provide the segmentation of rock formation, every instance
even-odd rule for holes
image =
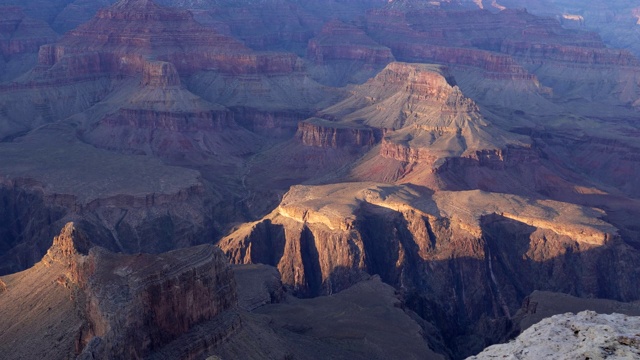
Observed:
[[[235,155],[253,151],[252,147],[248,146],[238,149],[237,143],[259,143],[255,136],[236,124],[233,113],[225,107],[207,102],[181,86],[180,78],[172,63],[155,61],[145,63],[140,86],[118,92],[106,101],[93,107],[81,127],[82,139],[98,147],[142,154],[150,153],[173,159],[188,158],[198,161],[207,156],[230,154]]]
[[[478,106],[470,99],[465,97],[445,68],[420,64],[392,63],[366,83],[355,87],[346,99],[322,111],[322,113],[347,123],[361,122],[384,133],[380,150],[380,156],[410,163],[424,162],[433,167],[437,161],[449,157],[471,157],[482,158],[493,153],[496,162],[505,161],[501,151],[509,145],[525,147],[527,143],[520,143],[491,125],[480,113]]]
[[[9,314],[15,326],[0,327],[0,345],[32,337],[37,345],[18,356],[34,358],[83,353],[85,357],[221,358],[350,358],[435,357],[432,351],[457,360],[510,337],[547,311],[538,290],[606,301],[638,301],[640,159],[637,152],[640,63],[632,54],[637,45],[611,46],[609,24],[591,33],[586,27],[622,21],[637,29],[637,4],[544,0],[523,11],[519,0],[353,0],[200,0],[0,1],[0,92],[0,275],[31,269],[0,279],[0,302],[16,300],[19,284],[36,289],[47,248],[69,275],[47,278],[43,287],[52,300],[38,303],[39,290],[27,295],[26,323]],[[202,296],[209,250],[217,260],[217,251],[197,245],[218,242],[237,268],[239,308],[230,306],[236,294],[225,287],[218,307]],[[80,254],[52,237],[73,220]],[[633,43],[633,29],[625,42]]]
[[[215,68],[222,72],[238,74],[249,73],[289,73],[296,69],[296,57],[289,54],[255,54],[235,39],[215,32],[194,21],[192,16],[188,11],[164,8],[148,0],[122,0],[110,7],[100,10],[93,19],[66,34],[56,45],[42,48],[40,54],[40,66],[46,68],[62,62],[71,68],[72,73],[94,73],[131,74],[142,71],[146,60],[158,60],[172,62],[183,74],[189,74],[205,68]]]
[[[627,359],[640,357],[640,335],[637,331],[640,327],[640,317],[634,317],[617,314],[604,315],[591,311],[587,311],[574,314],[556,315],[540,322],[524,332],[511,343],[491,346],[478,355],[470,357],[469,360],[487,359],[516,357],[520,359],[537,359],[544,357],[555,359],[572,358],[583,358],[598,359],[602,358],[617,359]]]
[[[299,123],[296,137],[306,146],[311,146],[327,148],[350,147],[348,146],[362,147],[371,146],[376,142],[375,131],[371,128],[356,125],[350,126],[347,124],[316,118],[311,118]]]
[[[9,358],[33,357],[66,358],[77,356],[82,359],[111,359],[137,357],[144,357],[195,326],[234,306],[236,300],[235,283],[231,270],[220,251],[209,245],[166,253],[160,256],[142,254],[136,255],[114,254],[100,248],[88,249],[90,240],[70,223],[64,227],[43,259],[31,269],[3,278],[7,288],[0,296],[3,311],[1,333],[3,352]]]
[[[408,186],[352,183],[314,187],[302,186],[293,187],[276,210],[257,222],[246,224],[222,240],[219,245],[234,263],[263,263],[277,266],[284,283],[301,295],[311,296],[339,291],[358,281],[365,272],[381,275],[382,280],[402,290],[410,307],[441,330],[451,346],[461,340],[458,356],[466,354],[484,343],[500,340],[508,326],[503,320],[516,312],[525,296],[536,289],[567,292],[578,296],[611,298],[627,301],[637,299],[640,294],[628,287],[633,283],[633,265],[640,255],[621,241],[615,228],[599,219],[604,213],[564,203],[533,200],[509,195],[478,192],[438,192],[430,196]],[[457,332],[462,328],[479,330],[492,327],[493,331],[469,337]],[[611,264],[605,275],[602,271],[601,263]],[[628,260],[611,262],[622,255]]]
[[[207,213],[204,196],[206,190],[198,171],[164,165],[160,161],[138,156],[119,154],[99,149],[79,141],[69,127],[60,125],[41,129],[17,141],[0,144],[2,183],[2,197],[11,207],[5,209],[2,222],[8,226],[3,232],[2,243],[3,273],[24,269],[35,263],[47,251],[55,231],[67,222],[73,221],[101,246],[113,251],[158,253],[181,247],[200,244],[215,235],[215,228],[203,214]]]
[[[210,244],[155,255],[143,254],[129,255],[112,253],[102,248],[90,248],[92,240],[70,223],[64,227],[43,259],[32,268],[0,279],[0,348],[8,359],[44,357],[55,359],[113,359],[146,358],[204,359],[215,354],[224,358],[275,359],[294,354],[297,359],[312,359],[321,356],[343,356],[346,352],[356,359],[392,356],[399,353],[408,359],[432,358],[443,358],[430,350],[418,324],[400,308],[392,287],[384,284],[377,278],[369,279],[336,296],[303,301],[289,298],[286,304],[275,304],[285,297],[277,271],[266,266],[229,266],[220,250]],[[345,308],[350,308],[349,315],[344,316]],[[237,289],[234,274],[239,278]]]

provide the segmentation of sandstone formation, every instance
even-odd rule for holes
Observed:
[[[111,359],[144,357],[201,322],[209,320],[235,304],[236,298],[234,276],[219,250],[209,245],[171,252],[158,256],[142,254],[136,255],[114,254],[100,248],[88,249],[90,240],[69,222],[63,229],[44,258],[31,269],[4,278],[7,288],[0,297],[3,312],[1,332],[3,352],[8,358],[43,357],[58,359],[73,357],[84,359]]]
[[[402,290],[410,307],[439,328],[458,357],[502,338],[510,325],[503,320],[515,314],[525,296],[535,289],[558,290],[580,296],[593,296],[630,301],[640,296],[632,285],[636,271],[632,264],[638,261],[638,253],[620,240],[615,228],[599,219],[604,213],[570,204],[479,192],[438,192],[430,196],[410,186],[350,183],[315,187],[303,186],[293,187],[276,210],[257,222],[246,224],[222,240],[219,245],[234,263],[263,263],[277,266],[284,283],[300,295],[311,296],[339,291],[358,281],[367,273],[379,274],[384,281]],[[465,336],[458,332],[462,328],[479,330],[481,335]],[[608,263],[606,273],[599,264]],[[493,328],[489,333],[480,330]]]
[[[525,95],[530,92],[537,92],[543,95],[549,93],[548,88],[553,89],[553,95],[565,101],[600,98],[619,104],[629,105],[637,100],[638,60],[627,51],[607,48],[595,33],[565,29],[554,19],[536,17],[523,10],[507,9],[496,14],[486,11],[469,10],[461,3],[453,10],[446,10],[431,6],[423,9],[399,7],[391,3],[385,8],[369,12],[367,19],[368,32],[375,40],[391,49],[398,60],[407,61],[435,62],[450,65],[455,76],[463,70],[457,66],[462,65],[481,69],[485,77],[490,80],[509,79],[513,82],[521,83],[519,92]],[[492,104],[491,97],[477,94],[478,98]],[[485,84],[480,86],[493,93],[492,87]]]
[[[491,346],[476,356],[471,356],[469,360],[503,358],[532,359],[546,358],[555,359],[578,358],[601,359],[631,359],[640,357],[640,335],[638,331],[640,327],[640,317],[632,317],[619,314],[602,315],[592,311],[586,311],[575,314],[556,315],[540,322],[524,332],[511,343]]]
[[[167,61],[175,64],[180,72],[191,73],[204,68],[213,68],[230,73],[255,73],[290,72],[294,70],[296,61],[295,56],[284,54],[254,54],[237,40],[217,33],[195,22],[191,14],[187,11],[161,7],[149,0],[122,0],[110,7],[100,10],[93,19],[66,34],[57,44],[41,49],[39,57],[40,67],[47,68],[59,63],[71,67],[70,71],[82,73],[92,73],[99,72],[129,74],[141,71],[146,59]]]
[[[154,255],[144,254],[129,255],[112,253],[102,248],[90,248],[92,240],[70,223],[64,227],[43,259],[30,269],[2,278],[0,292],[0,348],[7,359],[43,357],[55,359],[123,359],[134,358],[157,359],[204,359],[221,354],[222,358],[277,359],[292,355],[301,359],[312,359],[321,356],[362,359],[400,355],[408,359],[444,358],[429,349],[421,328],[401,307],[392,287],[375,278],[367,280],[336,296],[302,301],[289,297],[286,301],[277,271],[266,266],[237,266],[232,270],[219,249],[206,245]],[[237,289],[234,272],[239,282]]]
[[[370,128],[356,125],[352,126],[342,123],[316,118],[311,118],[299,123],[296,137],[306,146],[312,146],[326,148],[348,147],[349,146],[364,147],[373,145],[376,141],[374,130]]]
[[[634,55],[638,8],[631,0],[579,2],[546,0],[523,6],[520,0],[274,0],[99,0],[0,0],[0,125],[0,274],[14,273],[0,280],[0,302],[11,301],[29,291],[23,322],[13,313],[6,316],[17,326],[0,326],[0,345],[34,338],[33,348],[19,347],[22,358],[82,356],[161,359],[252,358],[438,358],[460,359],[513,336],[530,323],[563,311],[627,311],[638,298],[640,159],[637,154],[640,64]],[[233,262],[238,285],[238,308],[229,269],[215,281],[199,275],[221,264],[218,253],[202,243],[218,243]],[[48,250],[71,270],[45,274],[39,261]],[[75,225],[77,253],[54,236],[71,220]],[[198,295],[222,280],[220,307]],[[612,45],[613,32],[626,28],[625,37]],[[52,301],[36,300],[49,292]]]
[[[492,125],[482,116],[478,107],[471,99],[465,97],[445,69],[437,66],[402,63],[391,63],[376,76],[364,84],[354,88],[346,99],[322,111],[322,113],[341,120],[346,123],[362,123],[378,129],[384,133],[380,150],[381,156],[411,163],[424,162],[432,166],[439,160],[449,157],[495,157],[495,161],[505,161],[501,153],[508,145],[526,147],[526,143],[519,143]]]

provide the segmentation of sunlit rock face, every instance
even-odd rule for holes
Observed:
[[[379,274],[384,281],[394,285],[403,291],[411,308],[438,326],[446,337],[456,338],[467,347],[457,354],[481,349],[469,347],[489,339],[499,340],[511,325],[504,320],[516,313],[525,297],[535,289],[563,292],[585,297],[594,296],[628,301],[640,297],[636,289],[631,289],[636,272],[631,266],[640,259],[640,254],[622,242],[614,227],[599,219],[602,213],[566,203],[533,200],[515,196],[474,191],[466,192],[437,192],[430,197],[407,186],[399,186],[365,183],[350,183],[322,186],[299,186],[291,189],[277,209],[259,221],[246,224],[221,241],[220,246],[234,263],[267,263],[278,267],[284,283],[302,296],[314,296],[339,291],[360,280],[365,272]],[[479,330],[491,328],[495,330],[476,338],[466,338],[458,332],[462,328]],[[601,263],[612,264],[603,273]],[[620,256],[626,257],[625,261],[612,261]]]

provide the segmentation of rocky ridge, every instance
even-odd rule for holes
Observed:
[[[259,143],[255,135],[239,127],[234,120],[234,113],[220,105],[211,103],[190,92],[181,84],[179,75],[172,63],[155,61],[145,63],[141,84],[130,90],[117,91],[102,102],[86,112],[86,120],[79,116],[71,119],[82,129],[80,133],[83,140],[102,148],[141,154],[149,153],[178,160],[181,156],[188,161],[202,161],[203,157],[219,156],[230,153],[234,155],[252,151],[251,145],[238,150],[237,143]]]
[[[221,312],[235,305],[236,297],[233,275],[222,254],[212,246],[203,246],[166,253],[161,256],[114,254],[100,248],[89,249],[90,240],[70,222],[62,230],[41,262],[29,270],[3,278],[8,287],[1,297],[4,325],[14,324],[11,331],[1,333],[2,343],[12,347],[13,351],[5,350],[15,358],[40,356],[46,354],[53,358],[77,357],[84,359],[143,357],[185,332],[198,323],[211,319]],[[59,334],[67,334],[58,338],[58,345],[53,351],[45,330],[50,330],[49,321],[55,321],[60,315],[71,319],[55,325]],[[35,311],[29,314],[14,309],[16,298],[26,296],[26,303],[38,304]],[[29,296],[30,284],[45,286],[50,293],[36,293]],[[59,295],[66,297],[66,305],[59,308],[53,302]],[[38,308],[48,305],[49,314],[38,314]],[[29,322],[37,320],[42,328]],[[18,345],[29,340],[30,346]],[[29,333],[41,334],[34,338]]]
[[[292,298],[284,292],[277,271],[265,265],[229,267],[219,249],[209,244],[157,255],[141,254],[129,255],[112,253],[97,247],[90,248],[92,240],[70,223],[64,227],[43,259],[32,268],[0,279],[0,340],[0,347],[9,359],[41,357],[56,359],[125,359],[129,358],[160,359],[205,359],[216,355],[224,358],[279,359],[288,356],[304,359],[349,354],[350,358],[363,359],[391,356],[398,353],[409,359],[444,358],[429,348],[421,327],[399,305],[393,288],[382,283],[378,277],[371,278],[335,296],[304,300]],[[304,318],[294,315],[305,312]],[[348,316],[343,312],[350,307]]]

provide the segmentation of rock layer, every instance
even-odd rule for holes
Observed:
[[[236,74],[257,73],[289,73],[296,69],[296,57],[291,54],[254,53],[235,39],[215,32],[197,23],[188,11],[161,7],[149,0],[122,0],[108,8],[100,10],[92,20],[67,33],[57,44],[42,48],[40,52],[40,68],[47,69],[56,64],[69,67],[74,75],[91,73],[134,74],[142,71],[146,60],[160,60],[174,63],[180,72],[190,74],[205,68],[214,68],[223,72]]]
[[[318,118],[311,118],[299,123],[296,138],[300,140],[303,145],[325,148],[354,147],[364,147],[371,146],[376,142],[376,138],[374,130],[370,128],[361,126],[350,126],[339,123]]]
[[[221,252],[212,246],[202,246],[166,253],[160,256],[142,254],[136,255],[114,254],[100,248],[88,249],[90,239],[69,222],[63,229],[42,261],[26,271],[6,277],[7,290],[0,295],[4,310],[3,321],[12,321],[9,312],[13,311],[23,319],[16,322],[12,331],[0,333],[13,350],[5,352],[10,358],[35,357],[48,353],[51,358],[110,359],[141,358],[160,348],[197,324],[213,318],[223,311],[235,305],[236,297],[233,275]],[[33,343],[32,337],[13,338],[25,331],[43,332],[48,329],[47,320],[66,315],[70,320],[57,327],[70,326],[66,329],[56,329],[57,334],[69,334],[58,337],[59,347],[51,352],[51,344]],[[24,314],[21,310],[16,311],[10,301],[16,297],[28,294],[28,284],[38,284],[50,287],[51,295],[40,293],[27,297],[27,302],[48,306],[54,317],[40,314]],[[52,310],[57,294],[67,294],[67,306]],[[38,321],[41,328],[28,321]],[[56,279],[49,283],[50,276]]]
[[[482,343],[500,340],[509,327],[504,319],[515,313],[525,296],[535,289],[560,291],[580,296],[593,296],[630,301],[640,296],[631,286],[635,270],[630,267],[640,255],[621,241],[615,228],[599,219],[603,213],[569,204],[473,191],[469,192],[439,192],[430,197],[410,187],[354,183],[313,187],[293,187],[275,211],[258,222],[246,224],[222,240],[219,245],[234,263],[263,263],[277,266],[285,284],[301,295],[312,296],[342,290],[362,278],[364,272],[378,274],[384,281],[401,289],[405,294],[407,304],[419,314],[439,327],[459,356],[478,349]],[[461,336],[460,328],[483,332],[484,327],[494,329],[478,338]],[[600,263],[615,264],[605,273],[601,271]],[[628,260],[612,262],[622,255]],[[456,348],[455,341],[460,342],[462,348]]]

